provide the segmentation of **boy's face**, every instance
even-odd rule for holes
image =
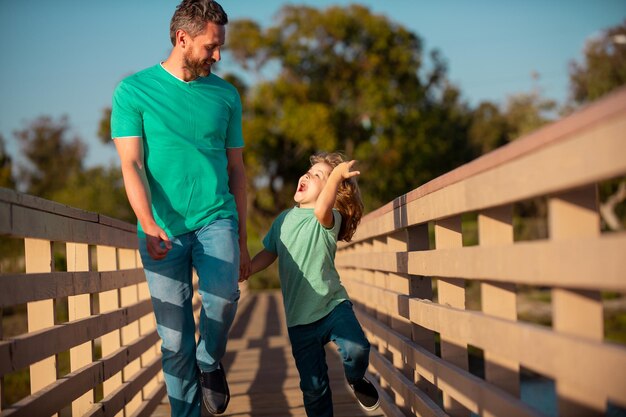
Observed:
[[[300,208],[314,208],[317,199],[332,171],[332,167],[328,164],[324,162],[318,162],[311,167],[299,180],[296,192],[294,196],[294,200]]]

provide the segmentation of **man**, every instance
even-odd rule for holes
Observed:
[[[241,102],[235,87],[211,73],[211,65],[220,60],[220,52],[225,40],[226,13],[217,2],[209,0],[183,0],[171,18],[170,33],[173,49],[165,61],[126,78],[117,87],[113,96],[111,130],[120,159],[127,195],[138,220],[139,248],[150,291],[159,334],[162,340],[162,359],[164,375],[173,416],[200,416],[200,395],[209,413],[222,414],[228,405],[229,393],[224,370],[220,362],[225,352],[227,336],[235,315],[239,296],[238,275],[247,276],[250,261],[246,245],[246,181],[242,155]],[[199,342],[195,342],[195,323],[192,310],[192,267],[197,272],[202,303]]]

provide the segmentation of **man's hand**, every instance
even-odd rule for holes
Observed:
[[[242,282],[248,279],[250,275],[250,256],[246,244],[242,244],[244,245],[240,245],[240,261],[239,278],[238,282]]]
[[[144,230],[146,237],[146,244],[148,253],[150,257],[156,260],[160,260],[165,258],[167,254],[172,247],[171,241],[163,229],[156,225],[154,225],[148,230]]]

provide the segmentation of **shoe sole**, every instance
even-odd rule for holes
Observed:
[[[355,392],[354,391],[351,386],[346,382],[348,381],[344,381],[346,387],[355,399],[357,403],[360,407],[362,409],[369,412],[373,411],[379,408],[380,406],[380,397],[378,400],[373,406],[368,407],[361,403],[358,399]]]

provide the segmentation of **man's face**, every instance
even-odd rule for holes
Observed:
[[[193,38],[189,37],[189,46],[185,49],[184,58],[184,63],[185,69],[189,72],[190,80],[200,77],[207,77],[211,72],[211,66],[222,58],[220,50],[225,41],[225,28],[224,26],[209,22],[202,33]]]

